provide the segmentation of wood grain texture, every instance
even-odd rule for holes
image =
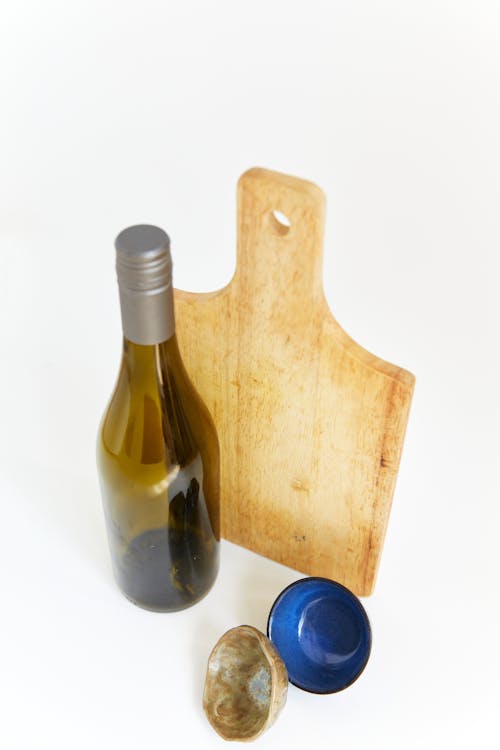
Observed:
[[[255,167],[242,175],[238,184],[238,243],[236,271],[229,285],[215,293],[199,294],[176,290],[176,315],[180,348],[189,373],[215,419],[221,446],[221,491],[222,533],[225,538],[305,573],[336,579],[361,596],[372,592],[387,525],[414,385],[414,375],[367,352],[346,334],[330,312],[322,287],[322,254],[325,201],[323,192],[311,182]],[[282,211],[292,223],[288,229],[275,218],[273,210]]]

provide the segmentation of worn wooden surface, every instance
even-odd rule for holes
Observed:
[[[214,417],[221,446],[222,534],[228,539],[307,574],[335,578],[359,595],[368,595],[373,589],[395,486],[414,384],[413,374],[373,356],[349,338],[330,313],[322,288],[322,253],[325,201],[323,192],[311,182],[257,168],[247,171],[238,182],[238,244],[236,272],[228,286],[216,292],[203,294],[176,291],[176,316],[180,347],[188,371]],[[289,228],[275,219],[275,209],[289,217]]]

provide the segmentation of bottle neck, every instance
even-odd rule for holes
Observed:
[[[145,345],[136,343],[123,336],[123,357],[133,370],[139,370],[150,369],[166,360],[172,360],[180,358],[180,353],[175,333],[168,339],[159,343]]]
[[[196,456],[198,449],[185,416],[184,409],[180,403],[181,393],[186,391],[186,376],[175,334],[171,338],[158,344],[142,345],[124,339],[121,371],[131,402],[139,415],[139,421],[147,420],[149,425],[144,440],[149,440],[155,429],[158,436],[162,430],[167,453],[169,457],[167,463],[190,463]]]
[[[175,325],[173,299],[173,288],[171,283],[158,291],[132,289],[120,284],[120,299],[122,323],[124,338],[129,342],[143,346],[151,346],[158,345],[171,339],[175,333]]]

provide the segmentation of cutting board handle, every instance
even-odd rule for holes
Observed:
[[[241,176],[238,183],[238,244],[235,280],[243,283],[247,290],[251,290],[260,297],[264,289],[275,301],[291,300],[295,307],[299,298],[305,306],[317,306],[318,300],[323,300],[322,270],[322,255],[326,199],[321,189],[309,181],[260,168],[252,168]]]

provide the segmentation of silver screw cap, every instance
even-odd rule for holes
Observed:
[[[169,237],[163,230],[155,226],[143,224],[129,227],[120,232],[115,241],[116,253],[116,268],[120,294],[123,329],[125,338],[135,343],[147,345],[159,343],[173,336],[174,328],[172,277],[172,265]]]

